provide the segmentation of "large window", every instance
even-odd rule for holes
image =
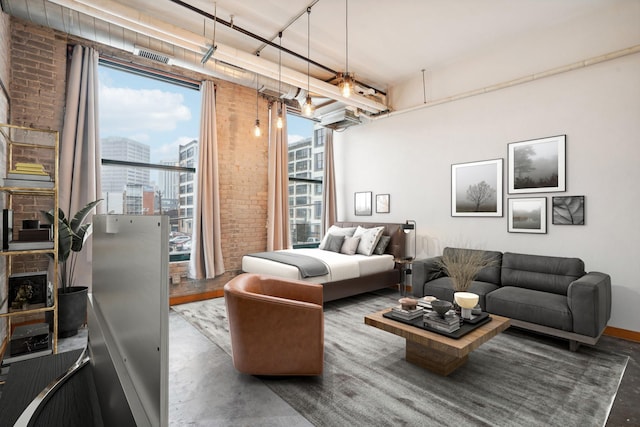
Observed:
[[[201,96],[198,84],[154,74],[146,70],[129,68],[101,59],[99,69],[100,91],[100,136],[102,167],[102,194],[107,212],[117,214],[151,215],[161,214],[170,216],[171,231],[169,237],[171,261],[188,259],[191,248],[192,217],[195,206],[195,167],[198,162],[198,143]]]
[[[317,245],[320,240],[322,232],[321,216],[322,210],[322,184],[324,169],[324,129],[314,130],[314,121],[290,114],[287,117],[288,141],[289,203],[291,240],[295,248],[310,245]]]

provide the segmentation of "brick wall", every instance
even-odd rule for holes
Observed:
[[[46,28],[12,18],[11,23],[11,74],[10,91],[12,99],[12,124],[30,127],[54,130],[61,130],[64,112],[66,73],[66,52],[67,40],[65,36]]]
[[[242,254],[266,250],[267,149],[268,145],[266,131],[260,139],[253,136],[253,126],[255,119],[255,90],[224,81],[216,81],[217,86],[216,95],[221,203],[222,247],[226,273],[220,277],[200,283],[198,287],[171,287],[172,294],[200,292],[219,288],[231,277],[240,271]],[[77,42],[76,38],[11,17],[11,69],[12,123],[31,127],[61,130],[64,111],[67,43]],[[109,47],[81,41],[86,44],[96,47],[103,53],[136,63],[187,76],[199,80],[207,78],[196,73],[158,64]],[[267,100],[260,99],[260,123],[267,123]],[[170,273],[184,275],[184,263],[170,266]]]

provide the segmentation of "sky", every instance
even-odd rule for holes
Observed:
[[[178,146],[199,138],[199,130],[201,95],[199,91],[103,66],[99,66],[100,137],[125,137],[151,146],[151,163],[178,159]],[[313,135],[313,123],[307,119],[289,116],[287,125],[290,143]]]

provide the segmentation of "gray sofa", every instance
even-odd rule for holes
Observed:
[[[480,271],[468,290],[479,295],[479,302],[483,311],[511,318],[513,326],[568,339],[572,351],[576,351],[580,343],[596,344],[608,322],[611,312],[611,284],[609,275],[598,272],[585,272],[584,262],[577,258],[532,255],[492,251],[481,251],[484,257],[493,260],[493,264]],[[441,256],[415,261],[413,265],[412,292],[417,297],[432,295],[440,299],[452,301],[454,291],[451,279],[444,272],[440,263]],[[457,250],[476,251],[468,249],[445,248],[444,252]]]

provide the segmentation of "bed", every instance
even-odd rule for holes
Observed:
[[[359,227],[369,230],[382,227],[381,236],[388,236],[388,241],[384,253],[367,255],[362,253],[348,254],[317,248],[304,248],[245,255],[242,260],[242,268],[244,272],[264,274],[291,279],[323,284],[323,301],[329,301],[397,285],[401,279],[401,272],[395,260],[404,256],[405,246],[405,234],[402,230],[402,224],[382,223],[338,222],[326,233],[332,235],[339,228],[346,230]],[[315,263],[308,265],[294,265],[296,258]],[[324,236],[321,245],[327,245],[328,236]],[[313,273],[307,274],[309,268]],[[322,264],[326,269],[322,270]]]

